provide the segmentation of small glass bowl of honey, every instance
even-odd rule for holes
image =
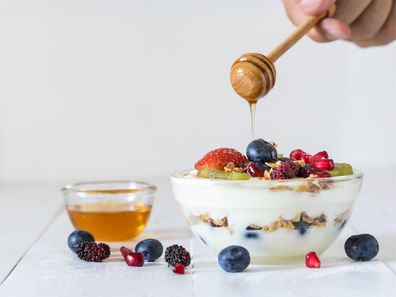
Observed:
[[[97,182],[78,183],[63,187],[61,191],[65,198],[65,206],[71,221],[76,229],[87,231],[94,235],[96,240],[103,241],[128,241],[138,236],[144,229],[148,222],[155,196],[156,187],[145,182],[133,181],[101,181]]]

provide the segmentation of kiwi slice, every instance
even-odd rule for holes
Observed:
[[[334,169],[330,171],[326,171],[332,176],[342,176],[349,175],[353,174],[353,170],[351,165],[347,163],[335,163],[334,165]]]
[[[213,179],[235,180],[246,180],[250,179],[250,175],[246,173],[241,172],[229,171],[231,172],[222,171],[214,169],[206,168],[201,168],[198,172],[197,176],[199,177]]]

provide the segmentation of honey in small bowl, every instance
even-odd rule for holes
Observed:
[[[141,182],[119,182],[101,182],[81,183],[65,187],[61,190],[65,196],[66,202],[66,208],[73,226],[77,229],[88,231],[93,234],[96,240],[105,241],[127,241],[132,239],[139,235],[147,225],[151,210],[154,197],[155,187]]]

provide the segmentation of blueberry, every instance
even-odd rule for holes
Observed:
[[[95,242],[95,240],[92,234],[88,232],[81,230],[76,230],[69,235],[68,240],[68,245],[71,250],[76,253],[77,251],[77,247],[80,243],[84,241],[89,242]]]
[[[159,240],[155,239],[146,239],[142,241],[141,241],[137,244],[135,248],[136,252],[143,253],[146,261],[151,262],[152,262],[160,258],[163,252],[163,246]]]
[[[361,234],[357,235],[354,235],[348,238],[344,244],[344,248],[347,256],[354,260],[359,261],[368,261],[372,259],[377,255],[379,250],[379,246],[378,242],[375,237],[369,234]]]
[[[310,227],[310,223],[305,222],[302,217],[301,217],[299,221],[295,222],[292,222],[294,229],[299,231],[300,235],[304,235],[306,232]]]
[[[248,239],[257,239],[259,238],[259,234],[256,232],[246,232],[244,236]]]
[[[218,258],[218,262],[220,266],[224,271],[229,272],[241,272],[245,270],[249,266],[250,262],[250,256],[248,251],[244,247],[236,245],[232,245],[225,248],[219,253]]]
[[[249,160],[254,162],[256,163],[263,164],[266,162],[272,162],[276,160],[277,158],[277,152],[274,146],[271,144],[267,142],[262,139],[256,139],[249,143],[247,147],[247,153],[246,153]]]

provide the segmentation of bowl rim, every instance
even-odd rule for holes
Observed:
[[[187,181],[191,181],[195,183],[226,184],[231,184],[235,183],[242,184],[258,184],[256,183],[265,184],[275,183],[280,184],[284,184],[306,181],[334,182],[341,181],[349,181],[353,180],[362,179],[364,175],[362,171],[353,167],[353,174],[349,175],[338,176],[322,178],[296,178],[280,180],[268,180],[256,178],[252,178],[248,180],[232,180],[212,179],[188,176],[190,174],[198,171],[195,169],[190,169],[177,171],[172,174],[171,177],[172,180]]]
[[[105,180],[101,181],[99,180],[97,181],[87,181],[70,184],[64,186],[59,190],[64,194],[73,194],[96,195],[110,195],[129,194],[133,194],[137,195],[142,194],[151,194],[157,192],[157,187],[154,185],[146,182],[134,180]],[[126,187],[112,188],[108,188],[98,189],[93,187],[92,189],[88,188],[81,188],[82,186],[95,185],[111,185],[114,184],[122,184]],[[132,188],[127,185],[138,185]]]

